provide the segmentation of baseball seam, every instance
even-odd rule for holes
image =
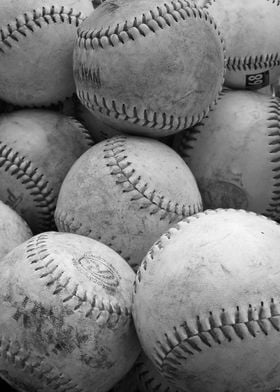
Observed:
[[[154,358],[155,364],[159,371],[165,376],[168,381],[172,382],[176,376],[176,366],[180,365],[179,359],[187,360],[187,355],[192,355],[203,350],[203,346],[212,347],[213,344],[221,344],[225,340],[229,342],[236,338],[243,339],[247,336],[257,337],[258,332],[268,335],[271,327],[280,332],[280,306],[276,304],[275,300],[271,298],[270,309],[262,302],[258,310],[250,304],[246,313],[237,305],[235,314],[230,314],[224,308],[218,316],[210,311],[208,319],[201,320],[198,315],[196,320],[186,321],[178,327],[174,327],[172,331],[164,334],[164,339],[158,340],[154,350]],[[228,211],[235,213],[242,213],[257,216],[270,222],[274,225],[278,225],[276,222],[262,215],[242,210],[228,209],[218,209],[214,210],[207,210],[198,214],[191,216],[178,223],[159,238],[154,244],[143,260],[137,272],[134,284],[134,295],[136,295],[138,286],[140,285],[144,274],[147,270],[150,264],[154,263],[155,255],[162,251],[168,241],[176,236],[179,231],[185,226],[206,215],[213,215],[221,212]],[[193,326],[195,321],[196,327]]]
[[[54,226],[54,218],[53,216],[55,208],[55,199],[53,195],[53,190],[50,186],[44,175],[39,173],[38,168],[34,168],[31,161],[27,160],[5,144],[0,141],[0,167],[6,172],[13,176],[23,184],[28,192],[33,198],[34,204],[37,210],[38,217],[39,217],[37,226],[39,230],[49,229]]]
[[[141,388],[141,384],[145,386],[145,391],[150,392],[177,392],[177,388],[176,390],[170,387],[166,387],[166,385],[163,385],[164,380],[162,380],[159,378],[155,378],[151,372],[149,368],[144,361],[138,360],[136,361],[135,368],[136,376],[138,380],[138,386],[140,383],[140,390]],[[138,392],[138,388],[137,391]]]
[[[34,268],[34,271],[38,274],[40,279],[44,279],[46,287],[51,290],[53,295],[60,294],[63,303],[74,301],[73,306],[74,312],[83,307],[84,307],[85,317],[94,317],[98,323],[111,325],[109,327],[114,327],[121,321],[125,323],[131,319],[131,311],[125,306],[120,306],[119,304],[106,301],[95,294],[89,296],[88,292],[82,288],[79,284],[75,283],[57,263],[50,253],[47,246],[48,240],[48,234],[41,234],[29,240],[26,248],[27,258]]]
[[[127,158],[125,145],[127,138],[124,136],[109,139],[105,142],[104,157],[107,162],[106,165],[110,170],[110,174],[115,177],[116,185],[122,187],[122,192],[125,193],[133,192],[130,199],[131,202],[135,201],[139,201],[140,205],[139,209],[150,209],[149,215],[160,214],[160,221],[168,217],[170,223],[194,214],[202,210],[202,206],[201,203],[186,206],[177,202],[172,202],[171,200],[167,200],[165,196],[159,195],[155,189],[148,189],[149,187],[148,182],[142,185],[140,182],[141,178],[132,167],[132,163]]]
[[[269,308],[262,301],[259,307],[252,306],[250,303],[246,312],[237,306],[235,312],[229,312],[222,308],[220,315],[209,312],[209,317],[202,320],[197,316],[195,325],[186,321],[177,327],[174,327],[172,331],[164,334],[164,341],[158,341],[155,350],[155,361],[158,368],[170,382],[176,377],[177,368],[181,360],[187,360],[189,356],[192,356],[203,351],[206,347],[211,348],[216,344],[220,345],[226,342],[233,342],[236,338],[242,340],[248,337],[257,338],[259,334],[268,335],[271,330],[280,331],[280,306],[276,303],[272,297]]]
[[[50,388],[58,392],[83,392],[83,390],[70,379],[66,377],[63,373],[58,373],[57,370],[50,365],[45,363],[40,357],[33,355],[29,352],[26,351],[19,341],[10,339],[2,336],[0,339],[0,356],[10,364],[26,373],[28,372],[32,377],[36,377]]]
[[[268,127],[269,131],[268,135],[269,139],[269,152],[271,155],[270,161],[272,165],[273,179],[273,187],[271,200],[268,206],[265,211],[266,214],[274,218],[279,218],[280,210],[280,181],[279,183],[280,175],[280,133],[279,135],[280,127],[280,100],[276,98],[271,98],[269,108],[269,115],[268,120],[269,124]]]
[[[95,143],[90,133],[84,125],[74,117],[72,116],[68,116],[68,118],[70,118],[72,123],[78,128],[84,138],[84,139],[86,143],[89,148],[96,144]]]
[[[27,33],[30,32],[34,33],[36,29],[42,28],[43,24],[48,25],[51,23],[63,23],[68,22],[69,24],[73,24],[77,27],[85,18],[81,12],[74,12],[73,8],[69,9],[66,7],[50,6],[52,7],[43,7],[40,9],[35,9],[31,12],[27,12],[19,16],[12,21],[4,27],[0,28],[0,52],[5,53],[6,50],[12,48],[14,43],[19,41],[19,37],[27,37]]]
[[[162,250],[165,246],[166,242],[172,238],[185,226],[195,221],[203,216],[208,215],[212,215],[217,214],[221,212],[229,211],[233,213],[243,213],[249,215],[253,215],[268,221],[272,224],[278,225],[277,222],[263,215],[261,215],[251,211],[247,211],[240,209],[234,209],[230,208],[226,209],[222,208],[218,208],[214,210],[206,210],[193,215],[188,217],[177,223],[163,234],[153,245],[148,252],[142,262],[136,274],[136,278],[134,282],[134,294],[136,294],[138,286],[141,282],[143,274],[147,271],[149,264],[153,262],[155,255]]]
[[[274,54],[263,54],[254,56],[236,57],[238,56],[230,57],[232,56],[226,57],[226,69],[229,71],[256,71],[262,69],[272,68],[280,65],[279,52]],[[207,11],[217,0],[208,0],[204,7]],[[280,0],[266,0],[277,6],[280,6]]]
[[[208,13],[186,0],[175,0],[149,11],[134,19],[105,29],[85,31],[78,29],[77,45],[81,49],[90,50],[105,49],[108,47],[115,47],[119,45],[123,45],[128,41],[134,41],[151,33],[156,33],[158,30],[173,26],[172,24],[190,18],[202,19],[208,22],[215,30],[219,38],[225,54],[224,41],[214,21]],[[175,131],[191,127],[195,123],[199,122],[216,103],[216,99],[201,113],[182,117],[178,117],[164,113],[160,113],[145,109],[142,113],[138,113],[136,106],[130,111],[124,103],[119,103],[114,100],[111,101],[94,93],[92,95],[77,88],[77,94],[80,100],[85,103],[88,109],[99,112],[115,119],[127,121],[134,124],[160,130],[170,130]],[[96,76],[87,66],[82,66],[74,70],[75,76],[81,80],[85,80],[96,81]]]

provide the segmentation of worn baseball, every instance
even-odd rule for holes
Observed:
[[[279,191],[280,152],[279,148],[280,142],[279,132],[280,98],[265,95],[250,91],[234,91],[226,90],[217,106],[202,123],[185,132],[176,135],[174,142],[174,148],[181,155],[192,171],[197,181],[201,193],[205,208],[240,208],[257,212],[279,220],[280,216]]]
[[[192,392],[249,392],[272,392],[280,383],[279,363],[280,335],[280,293],[279,282],[280,226],[274,221],[261,215],[241,210],[218,210],[206,211],[184,220],[164,234],[151,248],[144,259],[137,273],[133,303],[133,315],[136,328],[143,349],[163,376],[177,388]]]
[[[97,116],[114,128],[129,133],[158,137],[172,134],[189,127],[201,120],[215,103],[222,86],[224,73],[224,49],[223,40],[211,16],[204,9],[198,9],[191,1],[156,0],[152,2],[145,0],[113,0],[103,2],[81,25],[78,30],[78,36],[74,50],[74,72],[77,94],[83,104]]]
[[[29,227],[25,221],[19,216],[19,214],[7,205],[0,201],[0,260],[8,253],[16,247],[27,240],[32,237],[32,233]]]
[[[66,174],[75,161],[92,145],[92,141],[88,133],[80,123],[73,119],[58,113],[46,110],[31,109],[18,111],[0,116],[0,199],[17,211],[28,223],[34,234],[52,229],[54,225],[54,212],[59,189]]]
[[[71,96],[75,90],[73,75],[73,50],[77,28],[85,18],[94,10],[91,0],[34,0],[1,0],[0,27],[0,98],[11,103],[23,106],[42,106],[64,100],[67,96]]]
[[[135,362],[140,350],[131,315],[131,306],[133,286],[135,275],[133,271],[121,257],[105,245],[86,237],[67,233],[47,232],[35,236],[9,253],[0,263],[0,376],[14,387],[24,392],[37,391],[47,392],[68,391],[78,392],[107,391],[128,372]]]
[[[146,355],[142,351],[139,357],[138,357],[134,366],[124,379],[119,382],[110,392],[154,392],[152,391],[161,392],[179,392],[179,390],[168,383],[166,379],[160,375],[156,368]]]
[[[279,1],[271,0],[204,0],[200,0],[198,5],[203,5],[214,19],[224,38],[226,49],[226,67],[225,84],[231,88],[242,89],[258,89],[276,82],[280,74],[279,40],[280,28],[279,22],[280,14],[280,5]]]
[[[64,180],[59,193],[55,215],[55,221],[59,231],[71,232],[91,237],[106,244],[122,255],[131,266],[136,269],[153,242],[169,227],[185,217],[202,210],[201,197],[195,179],[188,167],[180,156],[169,147],[158,141],[148,138],[133,136],[119,136],[101,142],[92,147],[77,160],[71,168]]]

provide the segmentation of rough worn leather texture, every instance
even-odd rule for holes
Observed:
[[[133,303],[133,315],[137,332],[143,349],[159,370],[173,385],[192,392],[270,392],[279,385],[280,379],[279,369],[280,329],[280,293],[279,282],[280,226],[274,221],[260,215],[242,210],[218,210],[206,211],[181,221],[158,240],[147,254],[137,273]]]
[[[216,22],[225,40],[226,52],[226,68],[225,83],[228,87],[240,89],[257,89],[276,82],[280,72],[280,60],[279,41],[280,27],[279,23],[280,13],[280,5],[279,1],[271,0],[203,0],[199,0],[198,5],[204,5]]]
[[[4,258],[3,257],[17,246],[29,239],[32,235],[32,233],[26,222],[12,209],[7,205],[0,201],[0,259]]]
[[[158,0],[152,2],[144,0],[111,0],[103,3],[83,22],[78,30],[78,37],[74,51],[74,74],[78,95],[84,105],[102,119],[118,129],[128,132],[158,137],[177,132],[192,125],[200,120],[214,103],[221,88],[224,72],[224,51],[223,40],[212,19],[206,11],[196,8],[193,3],[185,0],[172,1]]]
[[[185,217],[202,210],[201,197],[195,180],[190,170],[181,157],[169,147],[160,142],[146,138],[133,136],[121,136],[106,140],[95,145],[79,158],[70,169],[61,187],[55,213],[55,220],[59,230],[73,232],[97,239],[111,247],[119,253],[136,269],[153,242],[169,227]]]
[[[86,237],[65,233],[48,232],[35,236],[9,253],[0,263],[0,336],[0,376],[14,387],[24,392],[40,391],[45,392],[58,392],[69,391],[78,392],[107,391],[129,371],[139,354],[139,345],[131,317],[131,304],[134,273],[122,258],[106,246]]]
[[[33,109],[28,110],[22,110],[1,116],[0,121],[0,199],[17,211],[27,222],[35,234],[49,230],[55,226],[53,216],[57,197],[62,181],[75,160],[92,145],[92,141],[88,133],[79,122],[62,114],[45,110]]]
[[[72,54],[77,27],[93,10],[93,6],[90,0],[43,0],[1,0],[0,29],[0,98],[17,105],[26,106],[40,106],[58,102],[73,94],[75,89],[72,70],[73,66]]]
[[[242,91],[226,91],[217,106],[202,123],[187,131],[175,136],[174,148],[184,159],[192,171],[198,183],[204,203],[205,208],[240,208],[264,214],[276,219],[280,219],[279,190],[279,183],[280,139],[279,130],[280,102],[279,98],[275,98],[254,92]]]

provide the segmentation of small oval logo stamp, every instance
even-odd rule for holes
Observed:
[[[101,257],[88,252],[78,259],[74,261],[77,268],[85,274],[90,280],[106,289],[110,291],[115,291],[119,285],[120,281],[120,276],[115,268],[105,260]]]

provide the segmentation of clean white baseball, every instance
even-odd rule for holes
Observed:
[[[212,18],[205,10],[197,8],[192,1],[182,0],[155,0],[151,2],[147,0],[114,0],[103,2],[81,25],[78,30],[78,37],[74,50],[74,75],[78,96],[83,104],[102,120],[118,130],[141,135],[159,137],[175,133],[200,121],[215,103],[224,79],[224,49],[223,40]]]
[[[153,242],[172,225],[185,217],[202,210],[201,197],[195,179],[188,167],[180,156],[169,147],[158,141],[148,138],[132,136],[122,136],[109,139],[99,143],[91,148],[78,159],[70,169],[63,182],[59,194],[55,214],[55,221],[59,231],[72,232],[91,237],[105,243],[123,256],[128,263],[136,269]]]
[[[72,69],[73,65],[72,55],[76,31],[81,22],[94,10],[91,0],[43,0],[1,0],[0,27],[0,98],[17,105],[26,106],[38,106],[47,105],[60,101],[73,94],[75,88]]]
[[[93,144],[92,140],[86,130],[78,121],[59,113],[47,110],[32,109],[17,111],[0,116],[0,199],[17,211],[27,222],[35,234],[54,228],[54,213],[57,197],[62,181],[75,160]]]
[[[0,376],[17,389],[24,392],[36,391],[49,392],[90,392],[95,391],[106,392],[129,371],[139,354],[140,349],[131,316],[131,306],[133,286],[135,275],[132,270],[121,257],[105,245],[86,237],[65,233],[48,232],[35,236],[9,253],[0,263]]]
[[[0,259],[16,247],[27,240],[32,237],[32,233],[29,227],[25,221],[11,208],[0,200]]]
[[[279,361],[280,339],[280,288],[279,284],[280,226],[274,221],[260,215],[240,210],[209,210],[184,220],[161,237],[152,247],[143,261],[137,273],[133,303],[133,315],[136,328],[143,349],[159,370],[173,385],[185,391],[198,392],[234,392],[272,392],[280,383]]]
[[[174,140],[174,148],[183,158],[190,168],[198,182],[205,208],[240,208],[263,214],[276,219],[280,219],[280,186],[279,182],[280,174],[280,140],[279,133],[280,99],[278,98],[250,91],[234,91],[226,90],[217,106],[202,123],[176,136]]]
[[[271,0],[201,0],[197,3],[204,6],[214,19],[224,38],[226,49],[226,66],[225,85],[231,88],[244,89],[257,89],[276,82],[280,74],[280,59],[279,44],[280,26],[279,22],[280,14],[280,5],[279,1]]]

